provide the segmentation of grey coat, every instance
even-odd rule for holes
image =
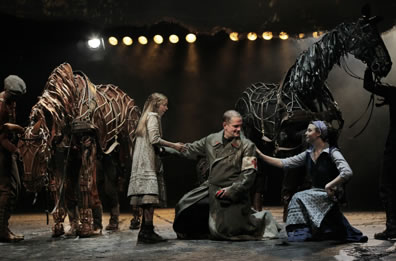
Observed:
[[[137,136],[136,140],[134,150],[130,180],[127,196],[132,196],[153,195],[158,196],[160,202],[166,202],[166,192],[163,174],[163,168],[161,160],[154,150],[154,146],[160,143],[162,134],[161,123],[161,119],[158,113],[150,112],[147,119],[147,130],[144,136]]]
[[[208,222],[210,234],[213,238],[233,240],[254,239],[260,239],[264,236],[273,237],[277,235],[277,227],[276,223],[269,212],[261,212],[255,213],[251,208],[249,190],[254,181],[256,173],[256,162],[255,145],[249,140],[244,137],[237,138],[225,145],[223,143],[223,131],[220,131],[187,145],[187,151],[180,154],[191,159],[195,159],[199,156],[205,156],[209,164],[209,174],[208,181],[184,195],[177,205],[174,226],[177,226],[178,218],[182,212],[207,196],[209,197],[209,218]],[[227,188],[227,199],[219,199],[215,197],[216,192],[222,188]],[[266,229],[267,234],[263,235]]]

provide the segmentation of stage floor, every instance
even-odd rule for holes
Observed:
[[[174,215],[174,209],[157,209],[155,213],[154,224],[158,233],[168,239],[167,242],[151,245],[137,244],[137,230],[129,230],[129,223],[132,215],[124,212],[120,217],[120,231],[116,232],[103,231],[103,235],[90,238],[68,238],[64,237],[56,238],[51,238],[52,217],[49,225],[46,225],[46,214],[16,214],[11,217],[10,228],[13,232],[24,234],[25,240],[14,244],[0,243],[0,260],[151,260],[181,260],[185,261],[196,260],[202,261],[211,260],[244,260],[248,261],[259,260],[296,260],[312,261],[322,260],[396,260],[396,251],[389,251],[395,242],[375,240],[373,236],[375,232],[383,231],[385,222],[385,214],[381,212],[344,212],[345,215],[352,225],[361,230],[370,240],[366,243],[337,244],[333,241],[293,243],[280,239],[261,241],[237,242],[202,240],[178,240],[172,229],[172,223]],[[282,224],[282,209],[278,207],[265,208],[271,211],[275,218]],[[104,213],[103,226],[107,225],[110,213]],[[66,224],[66,229],[70,228]]]

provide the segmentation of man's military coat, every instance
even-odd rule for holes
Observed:
[[[270,213],[266,213],[266,217],[257,217],[251,207],[249,191],[254,182],[257,166],[255,146],[251,141],[242,136],[234,139],[226,144],[223,144],[223,139],[224,131],[220,131],[187,145],[187,151],[181,154],[189,159],[195,159],[199,156],[205,156],[209,164],[209,175],[208,180],[182,197],[176,207],[176,213],[174,227],[177,227],[178,217],[185,210],[207,196],[209,197],[209,230],[212,237],[219,239],[239,240],[244,239],[257,239],[262,238],[265,229],[273,231],[270,237],[277,235],[277,226]],[[226,187],[226,197],[223,199],[218,199],[215,195],[218,190]]]

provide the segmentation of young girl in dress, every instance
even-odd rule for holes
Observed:
[[[144,105],[143,111],[136,130],[136,140],[134,150],[128,194],[131,198],[130,204],[141,208],[143,213],[142,224],[138,236],[138,242],[145,243],[155,243],[164,241],[166,240],[154,232],[153,222],[154,206],[166,207],[166,195],[162,164],[160,159],[156,152],[162,146],[170,147],[179,151],[183,150],[185,144],[179,143],[175,143],[167,141],[162,138],[161,118],[168,109],[168,101],[167,97],[159,93],[154,93],[149,96]]]

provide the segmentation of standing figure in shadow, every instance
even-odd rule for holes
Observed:
[[[24,239],[23,235],[17,235],[10,231],[9,226],[9,220],[18,198],[18,195],[21,189],[21,183],[17,163],[17,158],[19,155],[19,151],[15,144],[16,142],[16,133],[23,133],[23,128],[16,124],[16,100],[18,96],[26,93],[26,86],[23,80],[19,77],[15,75],[11,75],[4,79],[4,91],[0,93],[0,242],[16,242]]]
[[[384,151],[382,166],[382,171],[380,175],[380,197],[386,213],[386,229],[382,232],[376,233],[374,236],[375,239],[384,240],[388,240],[396,237],[396,166],[395,162],[396,158],[396,87],[390,85],[377,83],[373,79],[373,73],[368,67],[365,72],[364,81],[364,89],[383,98],[382,103],[376,105],[381,106],[388,105],[389,109],[389,129]]]

